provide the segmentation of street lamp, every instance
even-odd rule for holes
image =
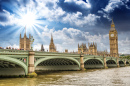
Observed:
[[[33,50],[32,43],[33,45],[34,40],[33,36],[30,37],[30,38],[31,50]]]

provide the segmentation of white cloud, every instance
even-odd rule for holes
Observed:
[[[70,53],[71,52],[74,50],[74,51],[78,51],[78,42],[79,44],[86,43],[87,46],[88,42],[91,43],[96,42],[97,44],[98,51],[102,51],[107,50],[109,52],[110,52],[109,39],[109,35],[108,33],[103,35],[99,34],[97,35],[93,35],[88,32],[85,32],[77,29],[71,28],[64,28],[61,30],[57,30],[57,32],[54,28],[50,29],[46,26],[43,29],[43,31],[41,35],[43,37],[41,38],[45,40],[44,41],[43,45],[47,48],[44,49],[49,50],[49,45],[51,37],[51,33],[52,33],[55,45],[56,45],[58,51],[62,52],[66,49],[68,49]],[[125,40],[118,40],[118,43],[119,53],[127,53],[127,55],[130,51],[130,41],[127,37]],[[41,45],[37,46],[40,47],[40,46]],[[36,48],[39,49],[41,48]]]
[[[95,25],[98,18],[99,19],[100,17],[93,14],[89,14],[88,16],[83,16],[81,12],[74,13],[70,13],[63,11],[61,7],[58,7],[56,3],[58,1],[56,1],[52,4],[54,4],[53,9],[49,10],[51,9],[47,8],[45,4],[47,3],[45,2],[40,3],[42,2],[38,2],[39,6],[35,9],[37,9],[41,12],[39,13],[40,15],[41,16],[49,20],[50,21],[58,21],[64,23],[68,23],[72,25],[75,25],[81,27],[84,25]],[[86,3],[82,1],[73,0],[77,2],[77,3],[80,2]],[[64,2],[68,2],[70,1],[66,1]],[[86,4],[90,4],[88,3],[87,3]],[[88,5],[84,5],[86,6]]]
[[[66,23],[68,22],[72,25],[77,25],[75,26],[83,27],[84,25],[88,25],[92,26],[96,24],[97,23],[97,19],[101,18],[99,17],[101,16],[97,16],[93,14],[88,14],[88,16],[85,16],[83,17],[81,12],[76,12],[78,13],[71,13],[73,14],[67,13],[67,16],[63,18],[63,20],[62,21]]]
[[[9,47],[16,49],[19,49],[19,45],[14,44],[12,45],[6,46]]]
[[[20,23],[20,21],[18,17],[16,16],[20,16],[27,11],[32,11],[35,15],[36,13],[36,15],[38,19],[41,18],[45,18],[50,21],[56,21],[64,23],[68,23],[72,25],[75,25],[79,27],[83,27],[85,25],[95,25],[97,21],[97,19],[101,18],[100,17],[94,14],[88,14],[87,16],[83,16],[81,12],[73,13],[69,13],[65,11],[63,11],[63,9],[57,5],[57,2],[59,2],[59,0],[39,0],[35,1],[37,2],[37,5],[35,5],[35,3],[31,0],[27,3],[26,7],[23,5],[19,6],[21,7],[17,9],[19,10],[14,10],[15,14],[10,14],[8,11],[4,10],[5,12],[5,14],[9,21],[5,22],[0,22],[0,24],[4,26],[7,25],[11,25]],[[86,4],[84,1],[80,0],[73,0],[74,2],[80,6],[83,6],[85,8],[89,8],[90,6],[90,4],[88,0],[86,0],[87,2]],[[47,3],[51,3],[54,5],[50,6],[53,8],[49,9],[46,5]],[[67,2],[69,1],[64,1]]]
[[[7,18],[7,22],[0,22],[0,25],[4,26],[9,25],[13,25],[17,23],[18,21],[18,19],[14,17],[16,16],[14,14],[10,14],[8,11],[4,10],[3,9],[3,13],[0,14],[0,16],[6,17]]]
[[[120,40],[118,41],[119,45],[118,43],[119,51],[120,52],[124,54],[130,54],[130,40],[127,38],[123,40]]]
[[[107,4],[105,8],[102,8],[102,10],[100,10],[97,12],[103,14],[103,17],[109,20],[111,20],[110,16],[108,15],[111,13],[117,8],[121,8],[119,7],[124,5],[127,9],[130,9],[127,5],[124,4],[128,2],[128,0],[125,1],[121,0],[109,0],[108,6]]]
[[[57,30],[57,32],[54,28],[50,29],[46,26],[43,29],[43,31],[41,35],[41,37],[44,41],[43,40],[43,45],[47,48],[45,48],[46,50],[49,49],[49,45],[51,36],[51,32],[52,33],[55,45],[56,45],[58,51],[62,52],[66,49],[70,50],[69,51],[69,52],[75,50],[73,51],[77,51],[78,49],[78,42],[79,44],[84,43],[88,44],[88,42],[91,43],[96,42],[98,45],[98,50],[104,50],[109,49],[109,46],[105,46],[109,44],[109,37],[108,39],[109,35],[108,34],[104,35],[92,35],[88,32],[85,32],[77,29],[71,28],[64,28],[61,30]],[[41,48],[41,44],[35,44],[34,47],[34,51],[35,49],[39,50]],[[107,41],[104,41],[105,40]]]
[[[89,0],[85,0],[87,1],[85,2],[82,0],[66,0],[63,2],[68,3],[72,3],[72,2],[82,7],[83,8],[91,8],[91,4],[90,4]],[[86,2],[87,2],[87,3],[86,4]]]
[[[106,9],[103,9],[104,11],[108,13],[113,12],[115,8],[120,8],[118,7],[125,4],[120,0],[109,0],[109,4],[104,8]]]

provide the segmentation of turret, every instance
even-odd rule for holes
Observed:
[[[44,48],[42,43],[41,47],[41,51],[44,51]]]
[[[53,37],[51,33],[51,41],[53,44]]]
[[[31,34],[29,34],[29,40],[31,38]]]
[[[53,42],[53,37],[51,33],[51,39],[49,47],[49,52],[56,52],[56,48]]]
[[[26,37],[26,26],[25,29],[24,37]]]
[[[20,34],[20,39],[21,37],[21,32]]]
[[[96,49],[97,47],[97,43],[95,43]]]

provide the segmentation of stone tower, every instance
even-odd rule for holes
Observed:
[[[114,57],[118,57],[118,34],[116,28],[115,30],[115,25],[112,19],[111,27],[109,32],[109,36],[110,50],[110,56]]]
[[[88,54],[93,55],[97,55],[97,44],[93,42],[94,43],[89,44],[88,42],[89,51],[88,49]]]
[[[44,48],[42,43],[41,47],[41,51],[44,51]]]
[[[26,33],[26,28],[25,26],[25,31],[24,36],[25,37],[21,38],[21,33],[20,36],[19,48],[22,50],[30,50],[31,48],[31,40],[30,42],[31,35],[29,33],[29,38],[27,38]]]
[[[87,50],[86,44],[82,43],[79,47],[79,43],[78,46],[78,54],[82,54],[80,53],[86,54]]]
[[[53,42],[53,37],[51,33],[51,39],[49,47],[49,52],[56,52],[56,48]]]

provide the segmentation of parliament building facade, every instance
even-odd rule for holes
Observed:
[[[116,28],[115,30],[115,25],[112,19],[111,27],[109,31],[109,37],[110,49],[110,53],[107,52],[107,50],[102,51],[98,51],[97,48],[97,43],[88,43],[88,49],[85,43],[84,45],[83,42],[80,46],[78,43],[78,52],[76,53],[80,54],[83,53],[81,54],[96,55],[104,55],[114,57],[119,57],[118,52],[118,34]],[[29,38],[27,38],[26,33],[26,27],[25,30],[24,36],[25,37],[21,38],[21,33],[20,36],[19,48],[22,50],[31,50],[31,43],[30,38],[31,40],[31,36],[29,33]],[[51,38],[49,48],[49,52],[57,52],[56,49],[56,47],[54,43],[52,34],[51,33]],[[41,47],[41,51],[45,51],[43,45]],[[68,52],[67,48],[65,52],[68,53]]]

